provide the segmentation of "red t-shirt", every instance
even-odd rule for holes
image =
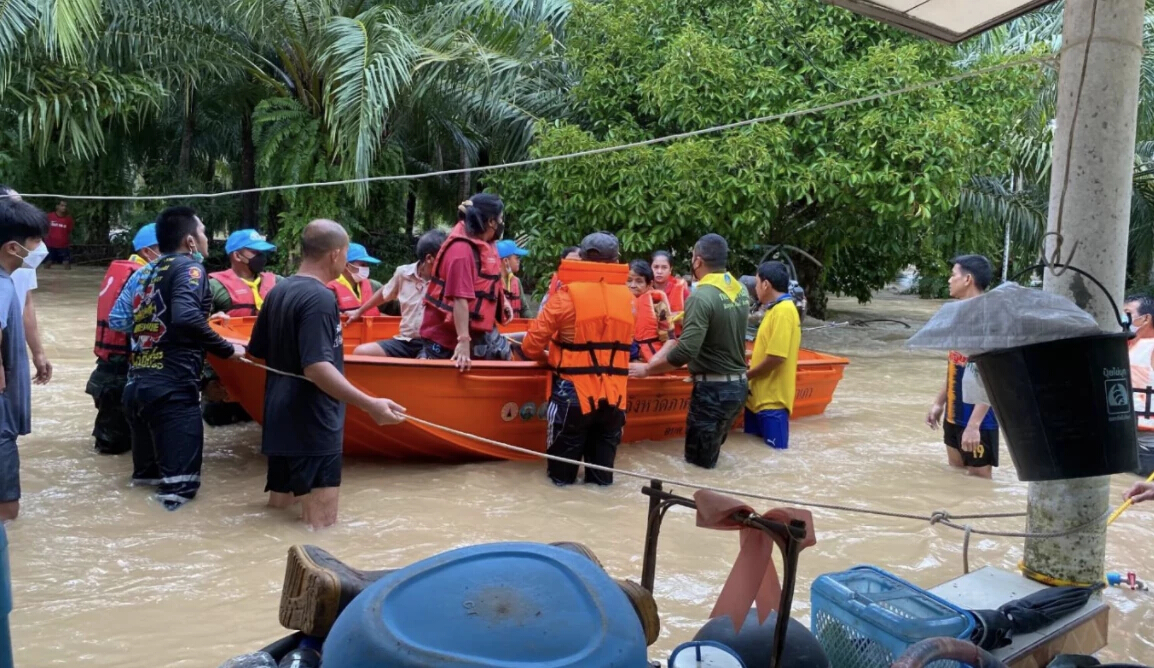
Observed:
[[[461,298],[468,299],[471,308],[476,298],[475,287],[478,276],[478,270],[472,244],[462,241],[458,241],[447,248],[441,260],[442,274],[445,280],[443,301],[450,304],[454,299]],[[455,348],[457,344],[457,332],[451,316],[436,308],[426,307],[420,332],[421,336],[449,349]]]
[[[70,238],[74,225],[73,217],[68,216],[60,217],[54,212],[50,212],[47,217],[49,224],[49,230],[47,238],[44,243],[50,248],[66,248],[70,246]]]

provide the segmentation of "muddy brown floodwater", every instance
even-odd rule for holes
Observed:
[[[96,456],[91,448],[92,402],[83,390],[93,364],[94,305],[101,272],[81,267],[67,273],[58,268],[40,272],[40,289],[35,296],[48,353],[56,368],[52,384],[34,390],[34,433],[20,441],[24,494],[22,516],[9,527],[15,608],[11,620],[17,666],[216,667],[226,656],[256,649],[283,634],[276,617],[286,551],[292,543],[313,542],[360,568],[398,567],[453,547],[493,541],[581,541],[594,550],[613,576],[639,578],[646,506],[637,481],[622,479],[610,488],[556,488],[546,480],[541,464],[500,462],[453,466],[351,462],[346,465],[338,527],[311,534],[289,515],[264,509],[265,462],[259,453],[258,425],[207,429],[202,492],[195,502],[172,514],[152,503],[146,490],[129,488],[130,458]],[[679,440],[622,447],[617,460],[621,467],[781,496],[927,513],[939,507],[962,513],[1024,510],[1027,486],[1016,479],[1007,453],[992,482],[969,478],[947,468],[940,436],[922,423],[929,403],[944,377],[944,356],[910,354],[901,347],[906,334],[899,326],[877,323],[868,328],[830,328],[806,333],[806,346],[848,356],[852,362],[827,414],[793,422],[791,450],[775,452],[744,436],[733,436],[725,446],[717,469],[707,472],[685,464]],[[810,582],[818,575],[868,562],[927,587],[961,575],[961,535],[953,530],[900,520],[814,511],[818,544],[802,554],[794,615],[808,624]],[[662,659],[704,623],[737,551],[736,534],[696,529],[690,512],[673,510],[661,535],[656,595],[662,613],[663,633],[650,656]],[[1110,644],[1102,659],[1154,662],[1154,595],[1114,588],[1105,595],[1111,605]],[[1109,533],[1108,566],[1154,580],[1154,508],[1139,507],[1126,512]],[[833,320],[896,317],[919,326],[935,311],[937,303],[881,293],[870,306],[835,300]],[[975,537],[970,562],[1012,570],[1022,555],[1022,540]],[[992,528],[1019,530],[1022,522],[1011,519],[984,522]],[[1116,501],[1134,477],[1117,475],[1112,489]]]

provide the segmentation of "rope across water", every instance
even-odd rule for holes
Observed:
[[[1050,532],[1000,531],[974,528],[961,522],[968,520],[1016,518],[1027,516],[1024,512],[985,513],[973,514],[953,514],[945,510],[936,510],[929,514],[923,514],[884,510],[851,505],[818,502],[772,496],[750,491],[725,488],[670,478],[649,473],[587,463],[505,443],[442,425],[407,414],[405,420],[422,426],[510,451],[542,459],[566,463],[646,481],[657,480],[665,484],[794,506],[925,522],[931,525],[942,525],[965,533],[965,560],[968,568],[968,548],[970,535],[1025,538],[1056,538],[1094,529],[1108,518],[1110,511],[1093,520],[1065,530]],[[239,357],[240,361],[266,371],[311,382],[307,377],[274,369],[246,357]]]

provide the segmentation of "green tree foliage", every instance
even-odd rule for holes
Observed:
[[[598,228],[617,232],[627,256],[642,256],[658,248],[674,249],[683,262],[694,241],[705,232],[721,233],[747,262],[758,258],[753,248],[786,241],[808,251],[826,265],[819,279],[803,260],[798,262],[809,284],[863,299],[924,253],[923,242],[935,219],[952,214],[971,174],[1008,172],[1010,154],[1005,137],[1036,96],[1038,67],[1025,66],[883,100],[620,152],[502,173],[494,179],[509,205],[510,222],[533,235],[537,258],[550,265],[561,247]],[[818,106],[959,74],[958,52],[911,37],[839,9],[806,0],[767,1],[645,0],[628,3],[577,3],[567,29],[568,62],[582,77],[572,92],[572,113],[543,125],[532,154],[546,156],[623,143]],[[988,56],[965,64],[974,69],[1006,60]]]
[[[538,118],[558,113],[571,82],[561,59],[563,28],[571,9],[568,0],[404,0],[390,5],[353,0],[100,0],[0,0],[0,178],[26,192],[46,191],[139,194],[198,192],[464,168],[524,157]],[[476,184],[468,175],[414,182],[276,191],[268,195],[195,202],[215,230],[261,225],[291,249],[304,222],[317,215],[342,220],[373,248],[403,249],[406,262],[418,223],[443,222]],[[142,222],[171,201],[136,205],[79,204],[74,207],[81,230]],[[99,164],[94,181],[76,166]]]

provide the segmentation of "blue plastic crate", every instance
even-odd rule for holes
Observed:
[[[941,637],[970,639],[976,622],[971,614],[918,587],[877,568],[860,566],[844,572],[822,575],[815,580],[811,588],[811,630],[824,648],[833,668],[887,668],[911,646],[926,638]],[[938,661],[926,668],[963,668],[965,664],[952,661]]]

